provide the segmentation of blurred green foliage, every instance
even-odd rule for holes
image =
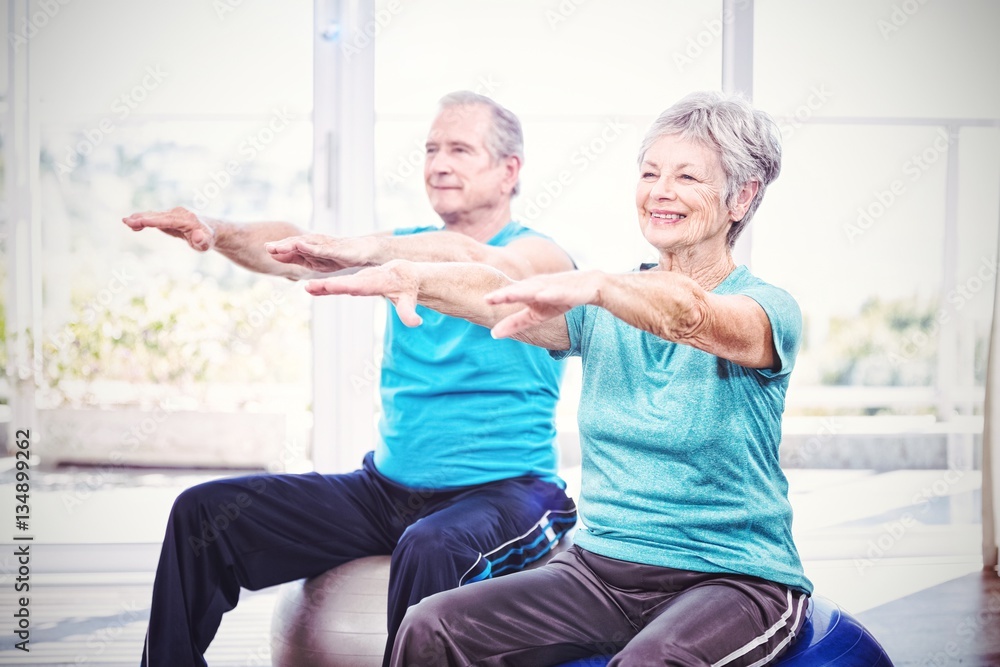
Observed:
[[[821,367],[821,383],[828,385],[904,386],[927,386],[935,383],[940,313],[936,303],[911,297],[906,299],[888,300],[873,297],[864,303],[856,316],[831,318],[828,337],[824,347]]]

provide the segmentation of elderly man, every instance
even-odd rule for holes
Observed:
[[[236,605],[241,587],[253,590],[317,574],[357,557],[392,554],[389,589],[387,658],[406,609],[431,594],[514,570],[543,553],[576,521],[576,510],[556,472],[554,409],[558,397],[559,369],[543,350],[513,340],[494,341],[487,329],[420,307],[424,326],[409,330],[389,308],[381,380],[382,412],[376,449],[365,457],[361,469],[350,474],[260,475],[208,482],[182,492],[171,510],[153,590],[153,602],[142,665],[161,667],[207,664],[203,656],[225,613]],[[573,269],[572,260],[555,243],[511,220],[510,200],[517,190],[524,149],[520,123],[511,112],[485,97],[462,91],[444,97],[426,143],[425,185],[431,203],[444,228],[413,228],[355,238],[307,235],[283,221],[240,225],[202,218],[184,209],[130,215],[123,222],[135,231],[151,227],[181,238],[198,251],[213,249],[250,270],[297,279],[321,276],[346,268],[379,265],[394,259],[484,263],[515,279]],[[228,508],[232,518],[225,530],[215,530],[205,520]]]

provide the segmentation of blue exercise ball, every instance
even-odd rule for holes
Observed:
[[[857,620],[833,602],[823,597],[814,596],[810,599],[806,620],[794,644],[777,662],[772,664],[776,667],[892,667],[892,662],[879,643]],[[602,667],[610,661],[609,656],[594,656],[561,664],[557,667]]]

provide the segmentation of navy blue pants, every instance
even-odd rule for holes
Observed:
[[[517,570],[545,554],[556,540],[576,523],[575,503],[556,485],[529,476],[475,486],[444,490],[417,489],[396,484],[376,471],[369,452],[361,470],[342,475],[302,474],[244,476],[204,483],[181,492],[171,510],[153,588],[152,606],[142,665],[152,667],[206,666],[203,655],[218,630],[223,613],[236,606],[241,588],[253,590],[317,575],[344,562],[364,556],[391,554],[386,661],[406,609],[426,597],[464,584]]]

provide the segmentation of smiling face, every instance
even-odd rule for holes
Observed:
[[[516,156],[495,160],[486,147],[492,122],[490,109],[483,105],[476,104],[445,107],[433,122],[426,144],[426,156],[424,173],[426,190],[432,207],[447,223],[476,218],[501,210],[509,205],[512,190],[517,181],[520,163]]]
[[[636,202],[640,227],[645,239],[662,252],[728,252],[726,234],[738,211],[731,211],[723,200],[726,187],[726,177],[717,152],[698,142],[683,139],[677,135],[666,135],[659,138],[647,151],[642,160],[636,194]]]

